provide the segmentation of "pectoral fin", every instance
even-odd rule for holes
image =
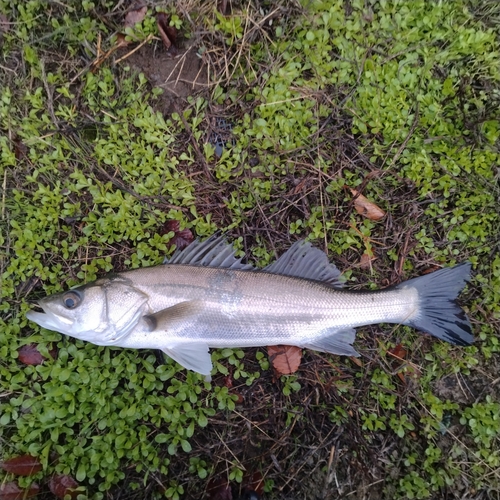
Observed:
[[[202,301],[185,301],[150,315],[144,316],[142,320],[150,331],[165,331],[168,339],[168,332],[175,332],[179,330],[189,329],[191,323],[195,322],[202,311],[203,311],[204,305]],[[212,369],[212,364],[208,345],[201,341],[185,339],[187,341],[170,344],[166,347],[162,348],[162,351],[185,368],[204,375],[210,380],[210,373]]]
[[[341,330],[328,329],[321,332],[325,335],[301,345],[303,347],[322,352],[327,352],[333,354],[359,357],[359,353],[353,348],[352,344],[354,341],[356,332],[353,328]]]
[[[142,319],[150,331],[160,330],[171,331],[180,327],[188,326],[190,322],[195,321],[203,309],[203,301],[185,301],[168,308],[164,309],[153,314],[143,316]]]
[[[208,345],[203,343],[194,342],[192,343],[185,343],[174,345],[170,347],[161,349],[162,351],[182,366],[188,369],[209,377],[212,369],[212,364]]]

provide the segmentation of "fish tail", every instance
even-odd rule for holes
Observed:
[[[453,344],[463,346],[469,345],[473,343],[472,327],[466,314],[455,300],[470,278],[471,265],[468,261],[453,267],[447,268],[407,281],[395,288],[402,288],[409,286],[416,288],[419,295],[419,313],[409,321],[404,323]]]

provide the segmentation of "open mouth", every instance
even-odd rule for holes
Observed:
[[[71,327],[72,321],[65,318],[59,317],[55,315],[50,311],[47,311],[44,307],[39,304],[36,304],[34,309],[29,311],[26,315],[27,319],[36,323],[40,326],[46,329],[51,330],[57,331],[63,334],[69,325]]]

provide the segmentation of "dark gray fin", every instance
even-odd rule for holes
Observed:
[[[322,352],[327,352],[332,354],[358,357],[359,353],[354,349],[352,345],[355,340],[356,331],[352,328],[337,330],[339,329],[329,328],[320,333],[325,335],[301,345],[302,347]]]
[[[452,344],[464,346],[469,345],[474,341],[471,324],[468,317],[455,300],[470,278],[471,265],[468,261],[453,267],[447,268],[416,278],[407,281],[395,287],[397,289],[412,287],[418,291],[420,308],[418,317],[403,323],[428,333]]]
[[[178,363],[185,368],[209,377],[213,367],[209,351],[209,348],[207,344],[199,342],[193,342],[191,343],[184,343],[171,346],[162,349],[162,351]]]
[[[343,280],[340,272],[334,264],[330,263],[325,253],[317,248],[313,247],[310,243],[304,240],[301,240],[296,242],[275,262],[267,266],[263,270],[270,273],[285,275],[319,281],[332,285],[333,287],[340,288],[343,286]]]
[[[254,270],[253,266],[241,262],[241,258],[235,258],[236,251],[232,245],[228,244],[223,236],[215,235],[202,242],[197,240],[181,251],[176,250],[170,259],[165,259],[163,264],[180,264],[243,270]]]

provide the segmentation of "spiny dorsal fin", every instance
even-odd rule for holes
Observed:
[[[277,261],[262,269],[266,272],[320,281],[339,288],[343,286],[343,281],[340,272],[335,265],[330,263],[325,253],[304,240],[295,242]],[[243,264],[240,259],[235,257],[235,250],[232,245],[228,244],[223,236],[215,235],[202,242],[196,240],[182,251],[176,250],[170,259],[165,259],[164,264],[180,264],[243,270],[257,270],[249,264]]]
[[[241,258],[239,259],[234,256],[236,251],[232,245],[228,244],[223,236],[215,235],[202,242],[196,240],[187,247],[181,251],[176,250],[171,258],[164,261],[165,264],[180,264],[243,270],[254,270],[253,266],[241,263]]]
[[[342,287],[343,283],[340,272],[334,264],[330,263],[325,253],[317,248],[313,247],[310,243],[304,240],[301,240],[296,242],[275,262],[267,266],[263,270],[270,273],[285,275],[319,281],[326,283],[338,288]]]

